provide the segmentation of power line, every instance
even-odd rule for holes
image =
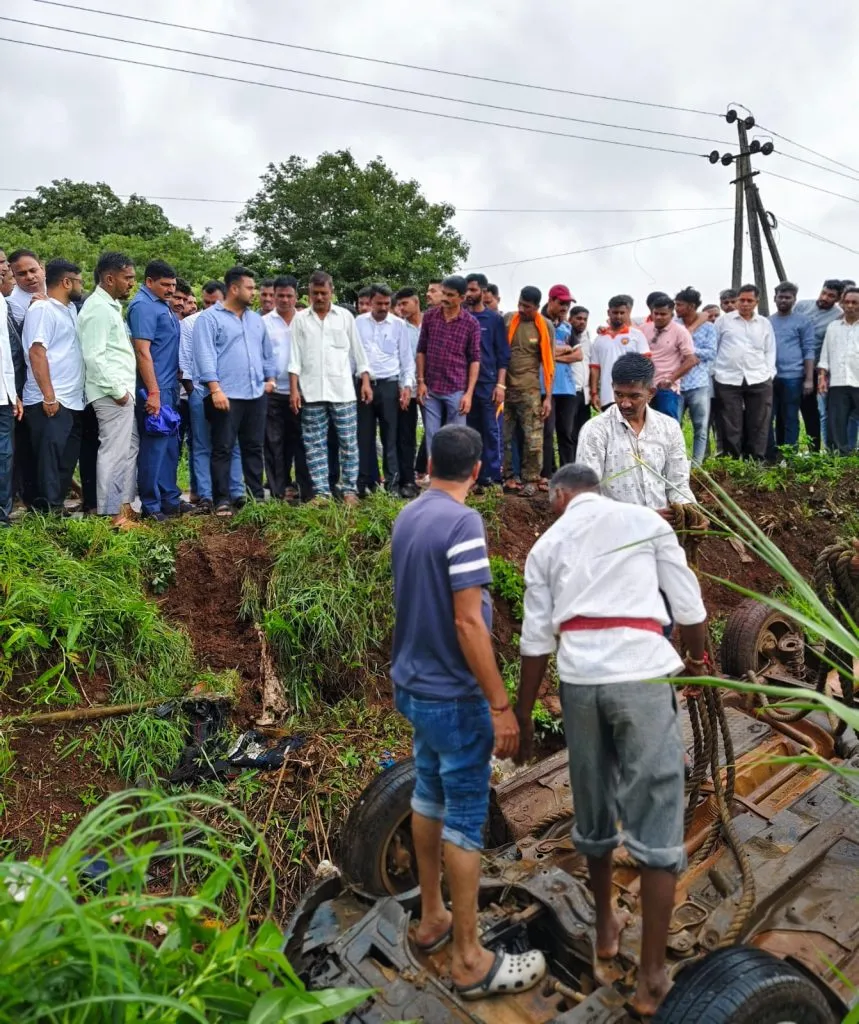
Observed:
[[[843,171],[800,157],[781,151],[776,151],[779,156],[798,162],[811,167],[855,181],[859,181],[859,175],[852,174],[848,174]]]
[[[855,255],[859,255],[859,251],[827,238],[801,226],[793,223],[783,218],[779,218],[779,222],[790,230],[813,239],[839,248]]]
[[[620,97],[589,93],[564,88],[507,80],[467,73],[404,63],[375,57],[370,57],[264,38],[248,36],[213,29],[175,23],[112,11],[108,11],[51,0],[32,0],[32,2],[64,9],[133,21],[156,26],[195,32],[228,39],[233,43],[237,40],[297,50],[320,55],[331,56],[420,72],[533,90],[674,111],[723,118],[721,113],[693,108]]]
[[[493,264],[482,264],[480,269],[495,269],[500,267],[513,266],[528,262],[532,262],[549,259],[556,259],[624,246],[636,244],[641,242],[663,238],[699,230],[716,225],[728,223],[729,218],[676,230],[633,239],[596,246],[568,252],[552,254],[529,258],[514,260]]]
[[[775,172],[768,170],[762,172],[772,177],[798,185],[839,198],[859,204],[859,198],[846,195],[839,193],[805,182],[781,175]]]
[[[568,208],[552,209],[486,208],[473,208],[455,207],[455,213],[542,214],[628,214],[651,213],[702,212],[724,211],[732,207],[659,208],[632,208],[620,209],[588,208],[572,209]],[[118,198],[127,199],[137,197],[150,201],[164,201],[191,202],[232,205],[244,205],[247,200],[237,200],[201,197],[144,195],[140,193],[125,194],[115,193]],[[18,194],[36,194],[40,190],[35,188],[19,188],[0,186],[0,191]]]
[[[612,139],[606,139],[556,131],[548,129],[491,121],[444,112],[423,110],[354,97],[342,96],[273,83],[251,80],[204,71],[170,66],[125,57],[96,53],[18,39],[0,38],[0,43],[8,43],[55,52],[99,59],[141,67],[151,68],[232,83],[243,84],[319,98],[326,98],[385,109],[486,126],[498,127],[521,132],[607,144],[615,146],[702,158],[707,155],[687,150],[682,150]]]
[[[827,156],[820,152],[795,141],[779,133],[774,130],[758,124],[759,129],[792,145],[822,159],[835,164],[853,172],[859,175],[859,170],[833,158]]]
[[[602,127],[614,130],[631,131],[716,144],[721,146],[730,144],[721,140],[681,133],[606,122],[547,112],[537,111],[392,86],[361,81],[343,77],[299,70],[217,54],[191,50],[58,26],[0,15],[0,21],[99,40],[131,45],[153,50],[160,50],[185,57],[189,56],[220,61],[269,71],[273,71],[388,92],[399,93],[409,96],[460,104],[503,112]]]

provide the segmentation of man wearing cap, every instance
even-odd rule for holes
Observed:
[[[548,300],[541,312],[552,323],[555,331],[555,371],[550,414],[544,422],[542,479],[549,480],[556,468],[554,454],[555,435],[557,434],[559,466],[571,463],[574,459],[574,437],[576,406],[575,398],[577,389],[573,364],[583,360],[582,347],[575,348],[570,344],[572,327],[568,320],[569,310],[575,299],[566,285],[558,284],[550,288]],[[546,394],[544,374],[541,366],[540,374],[541,392],[545,400]]]

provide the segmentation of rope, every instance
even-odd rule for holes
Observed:
[[[859,620],[859,587],[851,569],[852,560],[859,551],[852,542],[842,541],[829,546],[822,551],[816,561],[813,576],[815,591],[819,599],[833,616],[837,617],[846,628],[851,629]],[[853,664],[846,665],[843,651],[827,639],[824,648],[824,655],[820,662],[816,684],[817,693],[827,693],[827,680],[832,664],[837,668],[841,686],[844,704],[851,708],[856,706],[853,670]],[[836,737],[842,735],[847,727],[843,718],[833,725]]]
[[[720,942],[721,947],[732,945],[742,933],[755,903],[756,891],[750,860],[735,829],[730,808],[734,795],[736,779],[735,753],[720,689],[707,686],[686,699],[692,727],[693,743],[693,766],[689,786],[689,797],[685,818],[686,828],[690,825],[699,799],[701,786],[709,766],[718,814],[704,843],[693,859],[693,866],[700,864],[710,855],[721,837],[725,839],[736,859],[741,873],[742,893],[730,924]],[[674,516],[674,525],[691,568],[697,573],[700,546],[710,523],[699,506],[688,504],[675,504],[671,506]],[[715,664],[715,652],[708,632],[707,649],[711,664]],[[724,784],[719,754],[720,736],[725,758]]]

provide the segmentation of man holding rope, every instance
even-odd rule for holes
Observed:
[[[551,654],[556,652],[575,812],[573,838],[579,852],[587,857],[596,910],[596,956],[602,960],[616,957],[627,916],[613,908],[612,853],[622,842],[641,868],[642,941],[638,985],[631,1005],[642,1016],[653,1014],[669,989],[665,958],[677,874],[685,869],[683,744],[674,687],[658,680],[681,673],[692,676],[707,674],[706,615],[699,584],[671,527],[653,510],[599,496],[599,478],[592,469],[576,463],[560,468],[550,483],[550,505],[559,518],[534,545],[525,564],[525,611],[521,637],[521,679],[516,711],[520,732],[519,761],[527,760],[533,751],[533,706]],[[680,627],[684,660],[663,634],[668,618],[664,594]]]

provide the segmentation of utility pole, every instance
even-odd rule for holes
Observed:
[[[755,126],[755,118],[750,114],[742,118],[736,109],[730,108],[725,115],[726,122],[737,124],[739,152],[721,154],[716,149],[708,156],[711,163],[729,166],[736,161],[738,176],[731,182],[735,187],[735,208],[732,268],[732,287],[737,290],[742,284],[744,212],[747,216],[749,237],[755,283],[760,292],[759,308],[761,315],[768,315],[769,309],[761,235],[762,231],[779,280],[785,280],[787,276],[758,187],[754,180],[759,172],[752,169],[751,156],[758,153],[768,157],[775,149],[771,141],[748,140],[748,131]]]
[[[758,172],[752,172],[746,124],[744,120],[737,118],[737,126],[741,158],[738,162],[738,181],[742,181],[745,194],[754,278],[760,293],[758,308],[762,316],[768,316],[769,312],[765,275],[756,190],[752,176]]]

